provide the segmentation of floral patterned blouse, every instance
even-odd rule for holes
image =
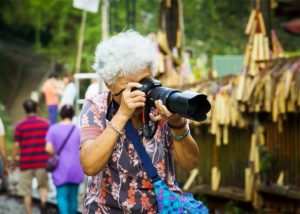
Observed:
[[[95,176],[89,177],[85,196],[84,198],[83,213],[107,213],[111,214],[118,213],[158,213],[158,208],[152,184],[147,175],[137,154],[131,141],[126,135],[122,135],[116,143],[112,154],[105,167]],[[142,136],[142,129],[138,130],[141,141],[149,154],[160,176],[164,180],[171,190],[181,193],[181,191],[174,183],[175,179],[174,170],[171,152],[171,146],[172,144],[170,130],[165,122],[160,122],[153,138],[149,140]],[[80,118],[81,128],[81,143],[89,139],[94,139],[101,134],[106,127],[106,116],[108,92],[103,92],[93,97],[86,101],[83,107]]]

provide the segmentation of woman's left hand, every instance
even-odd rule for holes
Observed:
[[[188,135],[184,137],[185,138],[181,140],[181,143],[173,143],[171,147],[172,153],[175,159],[179,166],[183,168],[183,169],[190,170],[196,167],[199,154],[198,146],[192,136],[188,133]],[[180,116],[180,115],[176,113],[174,114],[169,111],[165,105],[164,106],[161,100],[157,100],[156,102],[155,100],[156,109],[158,110],[159,114],[160,115],[155,116],[150,114],[151,119],[154,121],[158,121],[162,119],[168,122],[170,125],[179,127],[180,126],[185,124],[184,118]],[[171,135],[174,136],[179,136],[183,134],[183,128],[177,129],[172,129],[171,127]],[[189,128],[186,126],[183,127],[186,131]]]
[[[159,115],[156,116],[152,114],[150,114],[150,117],[152,121],[157,121],[161,120],[161,119],[166,121],[171,124],[175,124],[182,123],[183,117],[175,113],[176,114],[171,113],[167,108],[162,102],[161,100],[156,100],[155,103],[157,111],[158,109]]]

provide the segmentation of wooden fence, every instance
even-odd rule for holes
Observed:
[[[249,164],[249,158],[251,135],[253,132],[253,127],[240,129],[236,127],[229,127],[229,143],[226,145],[216,146],[214,135],[209,134],[207,125],[191,126],[192,133],[198,144],[200,152],[198,164],[199,174],[193,184],[194,186],[205,185],[210,188],[211,182],[211,169],[215,164],[219,167],[221,174],[220,188],[239,189],[243,192],[245,185],[245,169]],[[300,114],[291,113],[286,115],[282,123],[282,132],[279,132],[278,123],[273,123],[270,115],[266,113],[266,119],[262,124],[265,128],[264,137],[265,135],[265,148],[270,157],[271,168],[265,177],[260,173],[263,184],[272,195],[272,184],[276,183],[280,172],[284,171],[284,183],[285,189],[294,189],[300,193]],[[180,183],[184,183],[188,177],[187,173],[177,167],[177,179]],[[224,195],[217,191],[214,196],[224,197]],[[280,195],[284,197],[290,198],[285,193]],[[300,199],[294,195],[291,200]],[[260,158],[262,162],[263,157]],[[254,114],[253,119],[254,122]]]
[[[276,179],[280,171],[284,171],[285,177],[284,184],[291,187],[295,187],[300,189],[300,131],[300,114],[287,114],[286,118],[283,122],[283,129],[282,134],[278,132],[277,124],[271,123],[266,124],[266,143],[269,151],[273,158],[272,167],[272,179]]]

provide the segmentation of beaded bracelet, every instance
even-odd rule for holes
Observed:
[[[190,129],[188,127],[185,132],[181,135],[180,136],[176,136],[172,135],[172,139],[175,141],[181,141],[190,133]]]
[[[172,125],[169,123],[167,123],[170,128],[175,129],[180,129],[184,128],[187,124],[187,120],[188,119],[184,118],[184,123],[182,125],[176,126]]]
[[[112,128],[113,130],[117,135],[118,138],[125,133],[121,131],[117,128],[117,127],[111,124],[111,122],[107,120],[106,122],[109,128],[110,126],[111,130]]]

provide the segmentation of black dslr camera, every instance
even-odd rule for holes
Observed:
[[[169,88],[163,87],[160,81],[154,79],[146,78],[139,81],[143,86],[137,89],[143,91],[146,95],[146,102],[144,118],[145,124],[143,130],[145,136],[150,138],[155,134],[155,130],[150,131],[149,122],[149,115],[151,107],[155,108],[155,101],[160,99],[170,112],[179,114],[183,117],[191,119],[197,121],[203,121],[207,118],[206,114],[210,111],[211,107],[206,95],[197,93],[191,91],[187,91],[181,92],[177,90]]]

